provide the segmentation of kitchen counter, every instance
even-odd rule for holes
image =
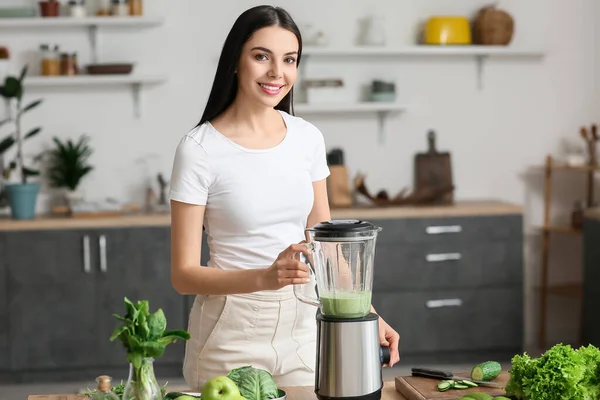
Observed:
[[[282,389],[286,391],[287,395],[287,400],[312,400],[316,399],[313,387],[283,387]],[[32,395],[28,396],[28,400],[83,400],[87,397],[74,394],[47,394],[45,395]],[[398,392],[396,391],[394,381],[389,381],[384,383],[384,388],[382,394],[382,400],[405,400],[406,398]],[[170,388],[169,391],[180,390],[175,388]]]
[[[462,201],[446,206],[414,206],[392,207],[356,207],[340,209],[332,209],[332,219],[355,219],[408,218],[445,217],[456,216],[521,214],[524,210],[521,206],[504,202],[492,200],[488,201]],[[162,214],[132,214],[128,215],[97,218],[93,217],[72,218],[66,217],[41,216],[33,220],[16,221],[6,217],[0,219],[0,231],[36,230],[51,229],[101,228],[112,227],[168,226],[170,222],[170,213]]]
[[[600,207],[597,207],[586,210],[584,213],[585,217],[587,218],[600,220]]]

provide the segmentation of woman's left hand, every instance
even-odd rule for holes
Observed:
[[[399,348],[400,335],[388,324],[382,319],[384,318],[379,317],[379,328],[380,344],[383,346],[389,346],[390,352],[390,363],[383,365],[386,366],[391,367],[400,360],[399,352],[398,348]]]

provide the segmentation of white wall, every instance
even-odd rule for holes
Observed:
[[[512,13],[516,20],[515,46],[541,48],[548,52],[543,60],[490,59],[486,66],[483,92],[477,89],[474,59],[468,58],[413,58],[309,60],[307,67],[310,74],[339,73],[358,86],[378,77],[396,80],[400,100],[409,106],[408,111],[387,121],[388,139],[385,147],[378,146],[376,118],[368,114],[361,117],[310,117],[311,121],[323,130],[328,147],[342,146],[352,175],[359,170],[367,174],[367,183],[372,190],[386,189],[392,194],[411,184],[413,155],[426,148],[426,131],[431,128],[438,131],[438,148],[452,153],[457,199],[497,198],[526,205],[528,224],[539,224],[541,216],[541,174],[524,174],[529,166],[542,163],[547,153],[557,151],[561,137],[577,137],[578,127],[598,120],[596,0],[503,0],[500,5]],[[224,39],[234,19],[242,10],[259,3],[255,1],[215,2],[192,0],[167,1],[145,0],[147,14],[160,14],[166,18],[166,24],[156,29],[138,30],[100,29],[101,61],[136,61],[139,71],[166,72],[169,83],[142,91],[142,119],[134,119],[130,92],[122,88],[46,89],[28,93],[29,98],[44,97],[46,103],[27,117],[26,126],[43,125],[44,131],[38,138],[27,144],[27,150],[34,152],[46,145],[52,136],[66,137],[87,133],[93,137],[95,171],[82,186],[89,197],[111,196],[124,201],[142,201],[145,170],[135,161],[151,153],[158,156],[151,172],[169,173],[176,142],[200,118],[213,77],[217,58]],[[411,1],[311,0],[298,1],[282,0],[277,4],[288,8],[299,24],[312,23],[324,28],[332,44],[349,45],[355,36],[358,16],[372,8],[384,12],[389,44],[399,46],[412,43],[416,26],[430,14],[461,13],[472,14],[489,0],[415,0]],[[78,53],[83,65],[90,60],[85,30],[64,29],[47,31],[23,30],[0,31],[0,44],[9,45],[19,62],[30,59],[40,43],[55,43]],[[555,340],[573,340],[575,320],[560,320],[573,314],[573,306],[560,299],[561,308],[553,332]],[[559,207],[568,212],[580,183],[567,178]],[[537,236],[532,236],[528,250],[528,277],[531,285],[537,272]],[[535,326],[535,300],[528,298],[528,342],[532,342]],[[41,196],[40,209],[45,209],[47,196]],[[575,275],[571,270],[564,270],[567,277]],[[27,0],[10,0],[17,4]]]

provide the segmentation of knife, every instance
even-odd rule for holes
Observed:
[[[470,378],[458,376],[455,375],[451,372],[432,369],[420,367],[411,368],[412,376],[416,376],[435,379],[448,380],[465,380],[484,386],[489,386],[501,388],[504,388],[504,385],[495,382],[485,381],[480,381],[474,380]]]

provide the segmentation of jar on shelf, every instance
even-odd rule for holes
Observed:
[[[111,9],[111,15],[116,16],[129,16],[129,8],[128,1],[126,0],[112,0]]]
[[[60,59],[60,71],[61,75],[69,75],[67,76],[77,75],[78,71],[76,53],[62,53]]]
[[[106,16],[110,15],[111,9],[111,1],[109,0],[96,0],[97,2],[98,7],[97,8],[96,15],[101,16]]]
[[[56,76],[60,74],[60,65],[58,53],[58,47],[55,47],[55,50],[51,50],[49,45],[45,44],[40,45],[41,57],[41,76]]]
[[[70,0],[68,3],[69,15],[72,17],[78,18],[85,17],[86,15],[86,11],[85,7],[84,2],[83,0]]]
[[[129,14],[132,16],[141,16],[143,13],[143,0],[129,0]]]

